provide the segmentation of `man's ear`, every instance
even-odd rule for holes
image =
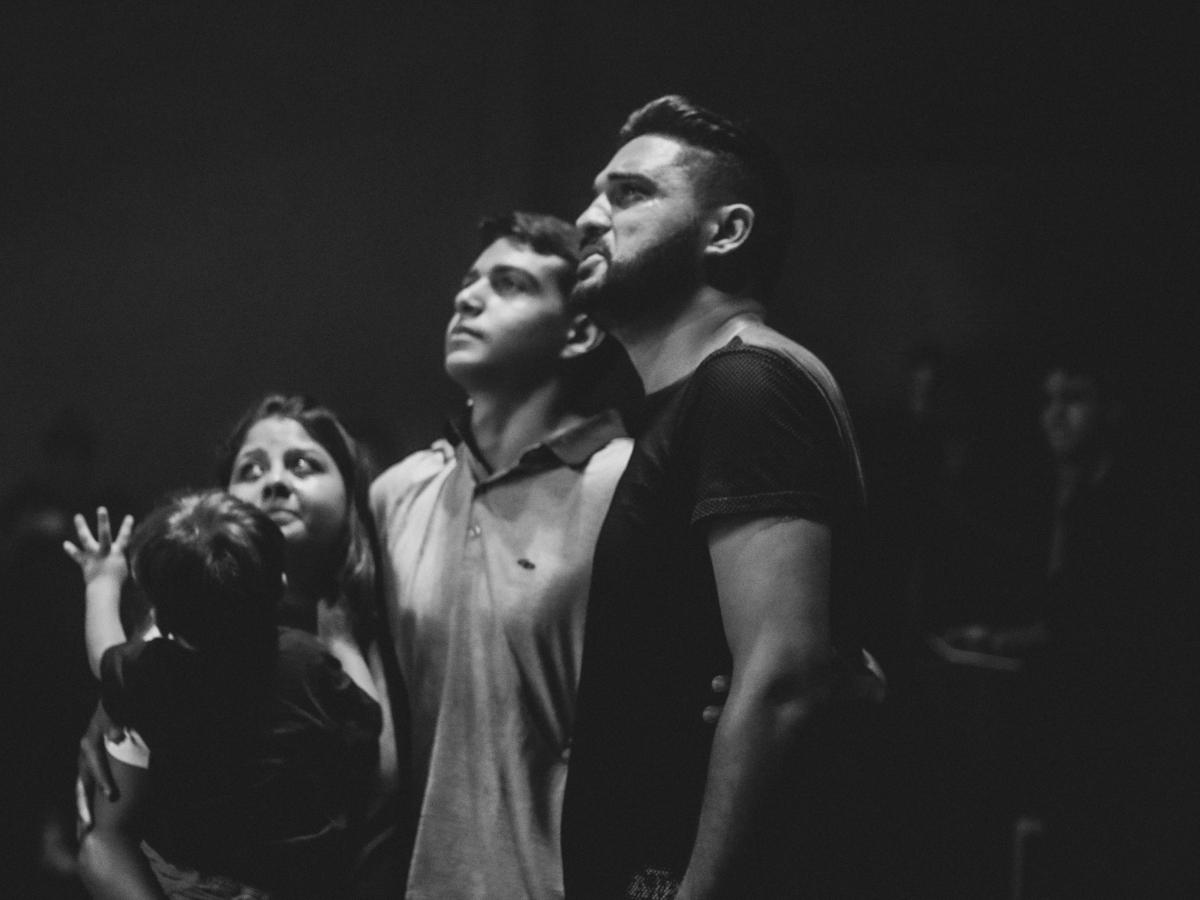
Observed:
[[[569,359],[582,356],[596,348],[605,339],[605,333],[585,314],[576,314],[572,319],[568,330],[566,344],[560,352],[560,358]]]
[[[705,255],[711,257],[723,257],[745,244],[753,228],[755,215],[753,209],[746,204],[736,203],[717,207],[713,212],[711,236],[705,248]]]

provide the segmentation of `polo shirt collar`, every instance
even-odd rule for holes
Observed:
[[[470,428],[470,411],[469,406],[448,422],[445,430],[446,438],[459,450],[468,454],[472,468],[478,475],[481,484],[494,482],[521,473],[534,473],[564,465],[581,470],[594,453],[615,438],[625,436],[626,432],[619,415],[614,410],[607,410],[559,431],[523,451],[514,465],[503,471],[491,471],[481,458],[475,445]]]

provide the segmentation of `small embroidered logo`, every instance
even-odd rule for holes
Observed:
[[[535,564],[529,560],[525,558],[520,558],[517,562],[521,567],[531,571],[535,568]]]

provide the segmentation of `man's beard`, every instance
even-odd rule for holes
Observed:
[[[669,320],[691,295],[697,284],[696,234],[699,226],[693,225],[677,231],[658,244],[646,249],[634,258],[620,261],[611,260],[606,255],[606,267],[600,278],[592,284],[577,283],[572,293],[572,301],[604,329]]]

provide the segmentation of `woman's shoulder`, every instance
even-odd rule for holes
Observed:
[[[280,624],[277,628],[277,645],[278,659],[283,667],[300,667],[319,666],[323,667],[331,665],[335,660],[322,641],[314,633],[295,627]]]

